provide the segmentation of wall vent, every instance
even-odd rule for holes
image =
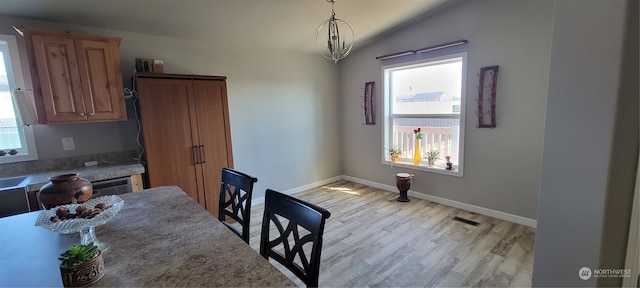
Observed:
[[[481,223],[478,222],[463,218],[456,216],[455,215],[454,220],[467,224],[475,226],[477,226]]]

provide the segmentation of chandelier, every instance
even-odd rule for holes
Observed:
[[[317,31],[316,38],[316,47],[323,57],[336,62],[346,57],[352,50],[354,38],[354,32],[350,25],[346,22],[335,17],[334,5],[337,0],[325,0],[331,3],[332,6],[331,17],[320,24]]]

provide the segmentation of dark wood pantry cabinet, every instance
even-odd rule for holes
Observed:
[[[226,76],[211,76],[137,73],[136,81],[149,184],[153,187],[169,185],[177,185],[213,215],[217,215],[221,172],[222,167],[233,168],[231,140],[226,88]]]

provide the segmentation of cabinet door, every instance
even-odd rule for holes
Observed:
[[[197,112],[197,121],[199,138],[203,157],[205,161],[202,165],[206,204],[206,209],[214,215],[217,215],[221,177],[221,171],[223,167],[233,168],[232,157],[231,140],[227,102],[226,86],[225,81],[194,80],[195,105]]]
[[[73,39],[49,36],[33,35],[33,42],[35,62],[36,67],[31,67],[32,70],[36,68],[41,91],[43,106],[47,122],[51,123],[60,122],[68,122],[81,121],[86,119],[86,112],[84,108],[84,100],[82,96],[82,86],[78,66],[75,47]]]
[[[201,183],[196,177],[196,169],[200,170],[200,165],[196,164],[196,148],[198,144],[193,95],[193,88],[190,80],[154,79],[139,79],[137,81],[141,120],[147,164],[147,172],[151,187],[170,185],[178,186],[197,202],[205,207],[204,193]]]
[[[110,42],[86,40],[75,40],[78,59],[78,64],[82,82],[82,92],[86,113],[89,121],[114,120],[126,120],[126,111],[125,107],[122,80],[119,63],[119,56],[117,44]]]

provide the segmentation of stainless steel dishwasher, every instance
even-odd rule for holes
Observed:
[[[93,193],[92,198],[108,195],[116,195],[125,193],[132,192],[131,177],[123,177],[119,178],[97,181],[92,182],[93,189]]]

